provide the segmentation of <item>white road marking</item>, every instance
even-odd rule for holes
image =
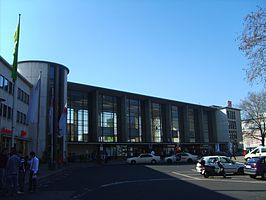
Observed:
[[[148,179],[136,180],[132,181],[128,180],[130,181],[125,181],[115,182],[107,184],[101,185],[100,188],[108,187],[116,185],[126,184],[131,183],[139,183],[148,182],[163,181],[171,181],[175,180],[176,182],[176,179],[174,178],[165,178],[163,179]]]
[[[230,182],[228,181],[235,183],[243,183],[260,184],[266,184],[266,181],[255,181],[245,180],[241,180],[237,179],[239,180],[225,179],[227,178],[223,179],[218,179],[202,178],[198,178],[188,175],[180,173],[174,172],[175,171],[171,172],[176,175],[183,176],[181,177],[185,177],[188,179],[180,179],[183,180],[189,180],[193,179],[191,180],[203,181],[207,181],[224,182]]]
[[[175,172],[171,172],[174,174],[185,177],[191,179],[197,180],[201,180],[202,179],[198,178],[187,175]]]

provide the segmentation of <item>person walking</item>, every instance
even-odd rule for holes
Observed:
[[[6,169],[8,158],[8,150],[9,149],[6,148],[2,149],[2,150],[0,154],[0,192],[4,192],[5,187],[6,183]]]
[[[10,157],[8,158],[6,170],[7,176],[8,194],[12,195],[13,196],[15,194],[19,194],[22,192],[18,191],[18,178],[20,162],[20,157],[18,156],[15,148],[12,148],[11,151]]]
[[[19,190],[20,192],[24,193],[25,181],[25,177],[27,164],[25,160],[25,158],[20,150],[19,154],[20,158],[19,174],[18,178],[20,180],[18,181],[19,183]]]
[[[30,155],[31,160],[30,161],[30,167],[29,184],[29,192],[34,192],[36,191],[37,179],[37,175],[39,168],[39,159],[36,157],[35,152],[31,152]]]

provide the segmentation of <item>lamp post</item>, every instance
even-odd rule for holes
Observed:
[[[2,128],[1,129],[2,123],[1,125],[2,117],[2,102],[5,102],[6,100],[2,98],[0,98],[0,107],[1,111],[0,114],[1,112],[0,121],[0,132]],[[0,133],[1,135],[1,131]],[[0,139],[1,139],[1,138],[0,137]]]

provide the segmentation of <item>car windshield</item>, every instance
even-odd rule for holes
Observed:
[[[251,158],[245,163],[256,163],[259,159],[260,158]]]

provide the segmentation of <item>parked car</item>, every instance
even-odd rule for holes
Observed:
[[[247,154],[245,156],[245,160],[247,160],[254,157],[266,156],[266,147],[262,146],[260,146],[251,151]]]
[[[249,146],[251,147],[246,147],[243,151],[243,156],[247,155],[249,153],[257,147]]]
[[[169,164],[175,163],[181,160],[181,156],[176,154],[175,155],[169,156],[164,158],[164,161]]]
[[[188,162],[186,163],[198,162],[196,161],[200,158],[199,157],[198,155],[193,155],[189,153],[183,152],[182,153],[178,153],[176,154],[165,158],[164,161],[169,164],[176,162]]]
[[[130,158],[127,159],[127,163],[132,164],[141,164],[139,163],[146,164],[155,164],[160,162],[160,156],[158,156],[148,153],[150,154],[140,154],[139,156]]]
[[[266,179],[266,156],[262,156],[264,157],[258,157],[250,158],[245,164],[244,173],[248,175],[252,178],[257,178],[255,177],[260,176],[264,179]]]
[[[219,167],[217,163],[217,161],[221,161],[220,162],[224,167],[225,173],[228,174],[243,174],[244,172],[244,164],[236,162],[232,160],[225,156],[204,156],[206,157],[202,157],[198,162],[196,166],[196,171],[200,173],[202,173],[202,171],[204,167],[204,165],[206,166],[215,167],[215,168],[218,172]]]

